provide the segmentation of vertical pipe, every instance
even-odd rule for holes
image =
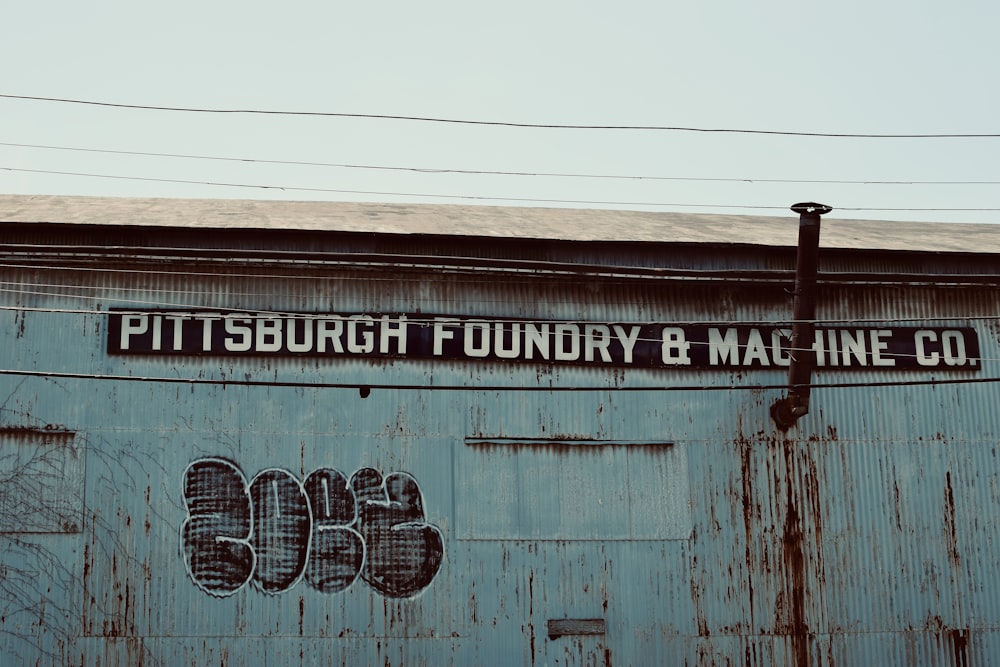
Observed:
[[[816,298],[815,289],[818,264],[818,256],[821,216],[833,209],[829,206],[813,203],[797,203],[790,208],[800,214],[795,283],[793,325],[790,347],[791,360],[788,378],[789,389],[787,397],[778,400],[771,407],[771,415],[780,430],[786,430],[795,424],[800,417],[808,413],[811,387],[811,374],[816,362],[815,351],[813,347]]]

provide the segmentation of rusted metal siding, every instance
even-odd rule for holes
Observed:
[[[0,651],[30,664],[837,664],[987,664],[1000,653],[1000,595],[993,584],[1000,574],[1000,484],[997,383],[823,388],[823,382],[912,381],[910,372],[818,369],[812,410],[788,435],[775,431],[767,410],[782,390],[738,387],[783,384],[784,370],[650,370],[440,360],[110,356],[106,352],[107,309],[119,306],[315,312],[411,312],[602,321],[775,321],[789,318],[790,300],[782,285],[608,278],[542,279],[530,273],[493,275],[420,269],[376,270],[254,262],[142,264],[142,275],[129,262],[79,264],[49,256],[43,266],[5,269],[3,368],[68,376],[0,375],[3,425],[39,433],[64,428],[85,460],[81,533],[2,533]],[[301,480],[317,469],[405,471],[420,485],[424,521],[443,535],[443,560],[431,580],[410,595],[386,596],[360,578],[338,593],[322,593],[303,579],[272,595],[249,583],[228,595],[212,594],[193,579],[183,536],[193,502],[185,493],[185,473],[194,461],[227,460],[249,481],[261,470],[284,469]],[[949,378],[999,377],[1000,351],[994,326],[1000,291],[982,288],[826,285],[819,296],[820,319],[919,322],[928,316],[977,330],[983,358],[981,371],[951,371]],[[105,379],[101,376],[203,380],[204,384]],[[585,633],[550,637],[550,621],[560,621]],[[887,257],[879,270],[889,276],[895,264]]]

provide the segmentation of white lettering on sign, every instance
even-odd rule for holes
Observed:
[[[330,348],[329,349],[338,354],[343,354],[344,350],[341,341],[344,327],[342,318],[335,317],[321,319],[317,321],[317,351],[321,353],[327,352],[327,345],[329,342]]]
[[[520,323],[512,323],[505,325],[502,323],[496,323],[494,333],[494,347],[497,357],[503,359],[516,359],[520,357],[521,344]],[[504,342],[508,338],[507,333],[509,328],[509,343]]]
[[[789,366],[791,362],[791,357],[789,353],[786,353],[783,347],[783,341],[790,342],[792,334],[791,330],[787,329],[774,329],[771,335],[771,351],[774,364],[778,366]]]
[[[555,359],[559,361],[574,361],[578,359],[580,354],[579,328],[573,324],[561,323],[554,326],[555,343]]]
[[[225,321],[225,330],[227,335],[225,339],[226,350],[233,352],[244,352],[250,350],[252,346],[253,335],[253,331],[249,323],[251,322],[249,313],[235,317],[227,317]]]
[[[299,319],[291,319],[287,321],[287,347],[290,353],[304,353],[313,350],[313,328],[312,323]]]
[[[266,318],[260,318],[256,320],[255,352],[276,352],[282,350],[283,339],[282,322],[276,319]]]
[[[195,315],[195,319],[203,321],[202,334],[202,352],[210,352],[212,348],[212,336],[213,324],[221,319],[220,313],[200,313]]]
[[[941,336],[943,351],[945,362],[948,366],[964,366],[968,360],[966,354],[964,338],[958,332],[952,331],[944,331]]]
[[[687,353],[690,345],[685,339],[685,333],[683,329],[678,327],[665,327],[662,332],[662,347],[661,356],[662,362],[666,365],[691,365],[691,360]]]
[[[607,325],[587,324],[584,328],[584,357],[586,361],[595,361],[595,351],[603,362],[609,362],[612,360],[608,349],[611,343],[611,334],[610,329]]]
[[[454,330],[445,327],[458,321],[453,318],[436,318],[433,327],[433,354],[440,357],[443,353],[443,345],[445,341],[454,339]]]
[[[144,315],[125,315],[122,319],[121,327],[120,346],[122,350],[130,350],[130,340],[133,335],[140,335],[146,333],[149,327],[148,316]]]
[[[709,328],[709,345],[710,365],[715,366],[729,364],[735,365],[739,363],[738,348],[739,344],[738,331],[734,328],[727,328],[724,336],[718,328]]]
[[[371,328],[372,318],[367,315],[353,315],[348,319],[347,326],[347,350],[351,353],[370,353],[374,348],[374,336]]]
[[[490,352],[490,325],[486,322],[470,321],[465,323],[464,344],[464,351],[466,356],[471,358],[484,357],[488,356]]]
[[[414,314],[312,314],[194,311],[112,312],[109,316],[108,352],[112,354],[176,354],[358,356],[386,356],[420,359],[430,358],[628,366],[639,368],[748,368],[777,370],[788,367],[797,354],[790,346],[791,331],[788,325],[746,324],[643,324],[502,319]],[[811,345],[818,369],[980,369],[980,352],[977,332],[971,327],[849,327],[816,327]]]
[[[758,329],[755,328],[750,330],[743,360],[743,365],[749,365],[756,362],[764,366],[770,365],[770,359],[768,355],[768,349],[765,345]]]
[[[550,358],[549,353],[549,324],[545,324],[525,323],[525,330],[526,343],[525,348],[525,358],[530,360],[536,358],[533,354],[537,351],[541,360],[547,360]]]
[[[173,343],[172,349],[175,351],[179,351],[183,350],[183,323],[185,320],[182,316],[168,315],[164,319],[173,323],[172,332],[171,330]]]
[[[915,334],[917,362],[922,366],[937,366],[942,360],[946,366],[952,367],[968,365],[969,360],[967,355],[965,339],[959,331],[949,330],[941,332],[933,330],[921,330]]]
[[[407,332],[406,315],[401,315],[394,319],[390,319],[388,315],[383,315],[381,319],[380,353],[385,354],[392,354],[406,355],[407,339]],[[396,345],[395,350],[390,350],[389,341],[394,338]]]
[[[880,329],[882,330],[873,330],[869,332],[870,347],[872,358],[872,366],[880,366],[891,367],[896,365],[896,360],[893,358],[884,358],[883,354],[887,351],[889,344],[887,340],[892,334],[891,330]]]
[[[633,325],[627,333],[623,326],[617,324],[613,327],[617,338],[623,349],[625,363],[629,364],[633,363],[633,352],[636,342],[641,331],[641,327]]]

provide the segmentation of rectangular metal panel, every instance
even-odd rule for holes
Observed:
[[[576,540],[688,539],[691,530],[687,467],[684,450],[664,443],[624,443],[592,441],[489,438],[466,439],[466,446],[455,453],[456,503],[455,526],[458,539],[487,540]]]

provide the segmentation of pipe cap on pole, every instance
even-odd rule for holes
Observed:
[[[832,211],[833,207],[823,204],[808,202],[794,204],[790,208],[792,211],[801,214],[810,214],[823,215]]]

